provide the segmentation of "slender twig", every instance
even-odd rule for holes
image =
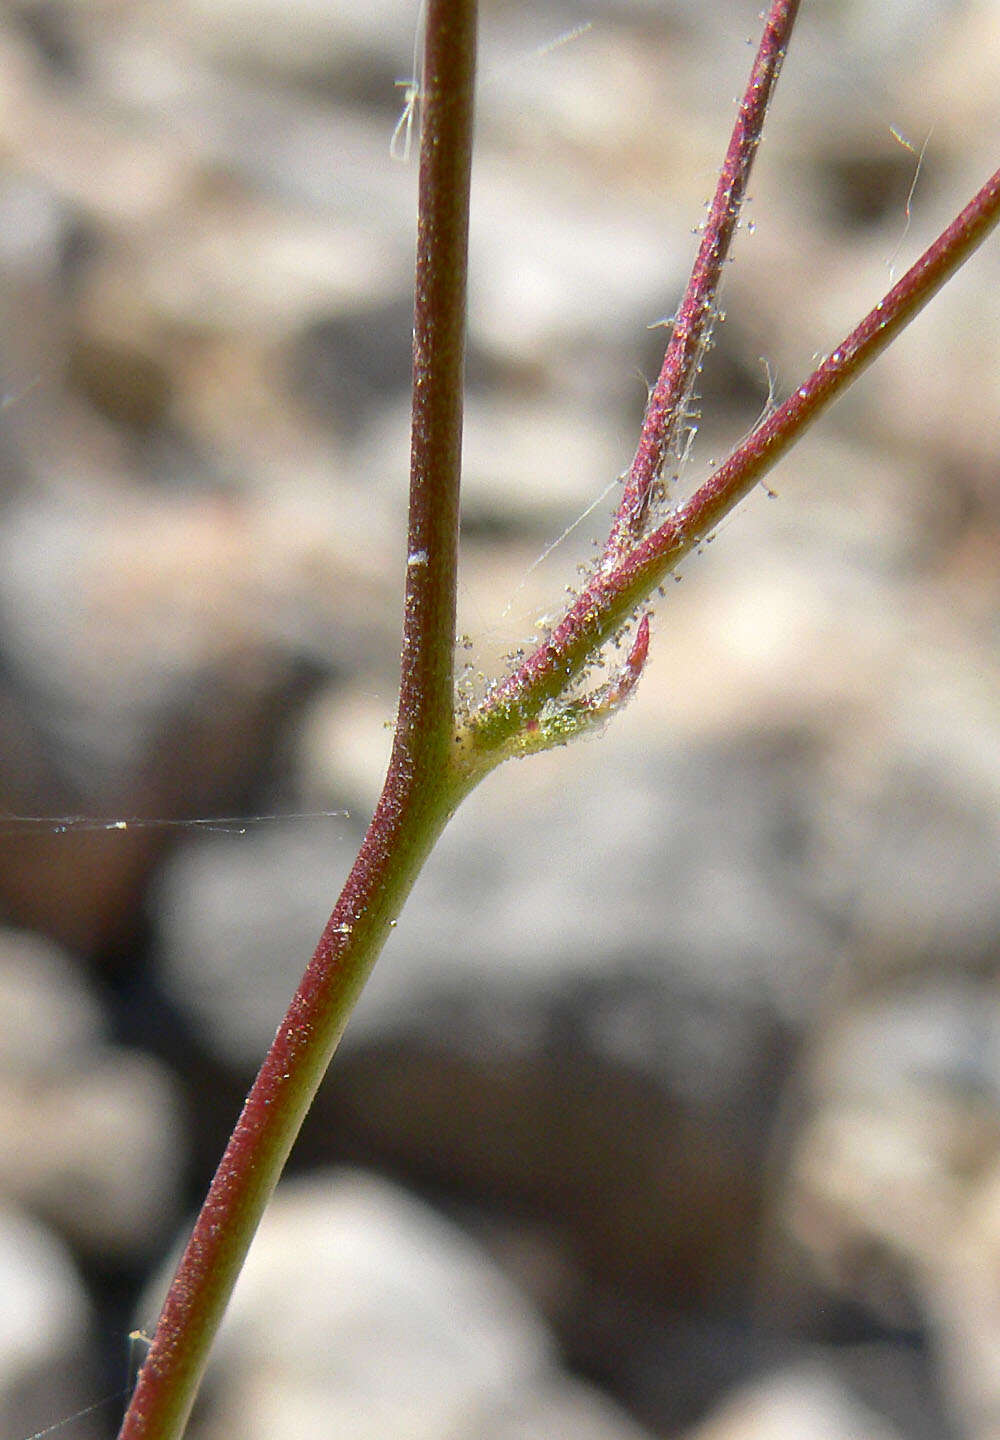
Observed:
[[[672,331],[657,384],[650,395],[637,449],[607,544],[607,554],[620,556],[641,535],[652,498],[660,485],[662,468],[682,449],[681,436],[688,422],[688,407],[702,358],[716,317],[718,292],[723,268],[734,237],[773,90],[777,82],[799,6],[799,0],[772,0],[750,76],[743,96],[691,276],[672,325]]]
[[[182,1435],[214,1337],[255,1230],[362,986],[430,849],[462,793],[456,774],[444,761],[453,730],[453,666],[469,199],[476,27],[476,0],[429,0],[426,23],[417,276],[414,335],[414,411],[409,538],[399,711],[395,741],[385,788],[351,874],[246,1101],[174,1278],[122,1427],[119,1440],[175,1440]]]
[[[467,722],[464,737],[464,763],[471,769],[496,763],[492,752],[525,749],[519,737],[547,705],[564,696],[584,669],[668,574],[772,468],[812,423],[896,337],[988,236],[1000,219],[1000,171],[996,172],[948,227],[844,341],[834,349],[801,386],[722,463],[691,497],[612,568],[599,569],[551,634],[514,672],[493,688]],[[567,739],[570,730],[554,726],[553,739]],[[529,748],[540,748],[533,731]]]
[[[774,465],[811,425],[901,333],[1000,223],[1000,173],[998,169],[954,220],[901,279],[781,406],[765,420],[632,557],[637,572],[682,542],[686,550],[703,539]]]

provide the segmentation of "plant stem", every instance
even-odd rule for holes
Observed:
[[[797,0],[773,2],[703,242],[649,410],[621,506],[596,572],[551,635],[459,725],[455,720],[453,685],[468,226],[476,33],[476,0],[427,0],[414,336],[414,389],[409,528],[399,707],[392,755],[384,788],[356,862],[243,1109],[171,1286],[118,1440],[180,1440],[214,1337],[256,1228],[363,984],[432,846],[464,793],[507,754],[563,739],[622,701],[634,687],[646,658],[649,628],[644,616],[623,669],[593,696],[566,700],[585,668],[630,620],[660,581],[767,472],[809,425],[914,316],[994,227],[1000,214],[1000,170],[876,308],[787,401],[738,448],[685,503],[647,534],[651,496],[685,419],[684,409],[714,314],[715,295],[770,96],[796,10]],[[563,703],[565,724],[540,727],[546,705]]]
[[[736,449],[695,492],[619,562],[601,566],[552,633],[516,670],[493,688],[465,724],[462,740],[463,763],[473,772],[496,763],[495,754],[515,753],[524,748],[521,737],[547,703],[558,701],[665,577],[775,465],[811,424],[899,334],[993,230],[1000,219],[1000,169],[891,290],[791,396]]]
[[[716,316],[720,277],[734,237],[769,104],[799,9],[799,0],[772,0],[751,73],[744,93],[692,273],[673,324],[660,375],[648,402],[639,442],[607,546],[607,553],[619,555],[639,538],[665,463],[678,457],[688,416],[687,407]]]
[[[465,360],[467,269],[477,0],[432,0],[427,14],[423,85],[424,120],[420,156],[420,182],[415,299],[409,537],[400,696],[396,740],[400,758],[436,774],[451,742],[454,722],[454,672],[460,484]]]
[[[241,1113],[175,1275],[118,1440],[176,1440],[183,1434],[212,1343],[256,1228],[367,976],[427,855],[468,784],[446,763],[454,729],[453,667],[464,365],[468,223],[477,14],[475,0],[429,0],[426,23],[414,338],[414,398],[408,548],[399,712],[386,784],[354,866]]]

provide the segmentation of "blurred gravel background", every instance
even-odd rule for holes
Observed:
[[[628,1440],[997,1440],[1000,1421],[1000,251],[995,238],[908,334],[748,503],[657,606],[651,662],[635,700],[602,737],[491,776],[445,835],[364,998],[255,1252],[190,1435],[231,1440]],[[115,1433],[121,1397],[65,1420],[126,1384],[130,1329],[154,1322],[157,1287],[363,832],[387,752],[398,656],[416,165],[388,153],[412,65],[416,0],[5,0],[0,25],[0,1435],[94,1440]],[[473,688],[555,612],[605,524],[681,288],[758,30],[757,6],[734,0],[487,1],[474,200],[461,626]],[[994,0],[805,0],[726,288],[689,484],[841,338],[999,163],[1000,15]]]

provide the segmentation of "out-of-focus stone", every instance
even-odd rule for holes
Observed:
[[[184,845],[163,869],[156,897],[160,938],[159,979],[164,991],[190,1020],[205,1045],[217,1057],[238,1068],[253,1068],[260,1060],[320,934],[357,848],[357,826],[341,816],[319,824],[277,825],[242,836],[217,836]]]
[[[587,356],[615,346],[619,364],[628,365],[626,344],[634,345],[636,328],[658,323],[664,314],[664,296],[672,296],[683,283],[689,236],[679,216],[673,234],[664,234],[664,222],[619,194],[604,209],[592,194],[569,196],[555,209],[537,202],[534,176],[500,163],[477,199],[482,220],[472,248],[473,284],[470,291],[470,328],[482,352],[515,367],[530,355],[535,365],[542,361],[557,376],[564,367],[570,376]],[[626,271],[619,263],[623,245],[631,258]]]
[[[125,1260],[144,1255],[174,1217],[179,1198],[183,1147],[177,1093],[162,1064],[151,1057],[107,1044],[106,1025],[95,998],[62,953],[37,937],[11,932],[0,933],[0,1015],[0,1152],[4,1157],[0,1189],[20,1205],[40,1215],[86,1253]]]
[[[296,759],[305,780],[305,794],[322,797],[322,803],[332,803],[328,797],[338,796],[352,812],[364,815],[373,813],[385,777],[392,744],[393,698],[382,687],[381,678],[371,677],[369,684],[362,682],[347,692],[341,687],[332,687],[319,693],[305,712],[299,728]]]
[[[369,645],[383,607],[362,598],[378,582],[377,548],[348,557],[348,541],[331,514],[296,496],[291,512],[243,497],[174,496],[152,503],[103,494],[76,510],[30,503],[8,516],[1,542],[0,621],[12,698],[34,721],[20,728],[25,757],[8,744],[9,772],[0,776],[5,811],[21,815],[60,815],[95,817],[97,826],[61,835],[0,831],[0,888],[14,917],[87,951],[129,927],[149,867],[180,818],[228,814],[281,724],[300,668],[321,656],[325,664]],[[127,826],[131,819],[167,822],[166,828]],[[329,547],[343,554],[353,574],[337,563]],[[101,817],[126,823],[101,831]]]
[[[420,882],[353,1018],[325,1101],[338,1114],[337,1134],[362,1130],[384,1155],[530,1209],[559,1193],[560,1225],[571,1249],[611,1277],[640,1271],[657,1294],[683,1272],[688,1295],[719,1283],[728,1293],[744,1280],[758,1215],[762,1152],[788,1047],[810,1012],[831,951],[821,923],[796,897],[796,883],[769,827],[788,824],[783,806],[768,819],[740,753],[662,758],[658,777],[609,750],[581,747],[574,779],[552,789],[558,759],[511,771],[485,784],[456,817]],[[354,847],[350,833],[325,843],[302,827],[234,841],[212,836],[184,848],[167,871],[159,900],[160,984],[196,1025],[208,1047],[246,1070],[257,1062],[326,918]],[[716,823],[723,794],[728,824]],[[703,863],[708,832],[713,864]]]
[[[249,1440],[309,1440],[334,1433],[343,1440],[437,1440],[444,1433],[458,1440],[505,1440],[569,1432],[598,1440],[641,1440],[640,1433],[603,1400],[589,1398],[584,1386],[569,1386],[556,1369],[550,1338],[528,1305],[466,1238],[423,1206],[385,1184],[358,1174],[342,1173],[282,1184],[265,1218],[239,1280],[213,1358],[205,1410],[192,1433],[202,1440],[239,1434]]]
[[[889,1421],[869,1410],[860,1400],[853,1396],[823,1364],[818,1362],[767,1377],[729,1396],[712,1415],[688,1434],[688,1440],[902,1440],[900,1433]]]
[[[91,1346],[92,1312],[80,1279],[66,1251],[50,1232],[15,1209],[0,1209],[0,1429],[11,1438],[48,1433],[49,1425],[58,1431],[69,1416],[78,1440],[95,1440],[106,1432],[102,1405],[92,1409],[96,1371]]]
[[[577,1440],[643,1440],[649,1433],[630,1420],[619,1407],[585,1384],[561,1376],[547,1384],[529,1389],[517,1396],[503,1412],[497,1415],[486,1433],[490,1440],[551,1440],[557,1436],[573,1436]]]
[[[183,1150],[177,1092],[160,1063],[139,1053],[110,1049],[95,1053],[84,1067],[66,1073],[58,1083],[37,1081],[29,1087],[15,1080],[0,1080],[0,1146],[5,1158],[3,1188],[54,1226],[84,1253],[131,1261],[152,1249],[176,1214],[179,1199]]]
[[[170,12],[166,22],[204,52],[228,63],[241,62],[304,78],[344,74],[373,67],[378,61],[403,71],[410,62],[416,16],[412,0],[371,0],[371,4],[350,0],[333,9],[323,0],[295,0],[287,5],[280,0],[183,0],[160,8]]]
[[[784,1023],[798,1024],[811,1010],[811,986],[786,982],[807,961],[822,970],[828,943],[817,917],[792,899],[794,867],[768,848],[769,826],[788,822],[781,805],[769,818],[759,810],[739,750],[662,758],[658,778],[615,750],[582,747],[559,795],[550,790],[539,768],[512,771],[485,783],[456,816],[407,907],[406,918],[375,974],[352,1026],[355,1037],[408,1026],[421,1014],[435,1032],[433,995],[482,996],[484,1024],[503,994],[533,1035],[532,1009],[555,1001],[567,986],[642,975],[650,983],[690,983],[710,1007],[743,986],[750,1013],[772,1004]],[[262,988],[239,979],[259,952],[261,978],[275,963],[266,937],[281,938],[278,954],[302,956],[289,937],[312,933],[327,915],[338,877],[348,863],[356,838],[341,825],[341,839],[318,847],[305,827],[235,837],[205,837],[178,854],[163,897],[164,980],[181,1005],[203,985],[215,991],[209,955],[232,974],[202,1018],[223,1043],[236,991],[260,1000],[259,1038],[274,1030]],[[702,823],[714,829],[714,865],[704,868],[698,838]],[[727,796],[727,844],[714,826],[718,792]],[[508,801],[499,815],[493,802],[498,784]],[[272,1002],[288,983],[281,976],[271,984]],[[709,1043],[707,1030],[697,1029],[690,1042]],[[735,1056],[729,1039],[715,1059]],[[658,1045],[659,1065],[672,1063]],[[554,756],[548,770],[565,769]],[[262,929],[268,909],[275,920]]]
[[[283,212],[280,208],[230,198],[200,212],[196,223],[180,218],[155,241],[147,241],[131,276],[120,262],[113,272],[104,274],[104,284],[91,305],[126,307],[129,298],[108,288],[130,282],[146,309],[147,323],[156,323],[171,337],[186,335],[193,340],[240,335],[246,342],[265,340],[275,344],[299,326],[325,315],[351,314],[405,294],[410,280],[401,247],[378,243],[355,221]],[[407,334],[405,324],[398,341],[405,355]]]
[[[971,1177],[966,1194],[949,1219],[951,1223],[938,1234],[938,1244],[925,1287],[925,1303],[950,1403],[959,1419],[961,1433],[979,1440],[990,1440],[1000,1429],[1000,1262],[1000,1166],[995,1162],[979,1178]]]
[[[57,1077],[79,1065],[106,1037],[107,1024],[95,997],[83,981],[79,970],[60,949],[38,936],[25,932],[0,930],[0,1074],[26,1082],[31,1077]]]
[[[580,521],[586,537],[604,530],[621,471],[628,458],[619,448],[619,438],[611,426],[594,423],[593,414],[565,403],[497,404],[471,398],[466,408],[464,431],[463,529],[467,532],[526,532],[544,541],[546,535],[557,541],[561,522],[571,523],[592,506],[595,514]],[[362,450],[356,462],[361,473],[370,476],[375,493],[398,484],[398,457],[405,452],[409,421],[409,406],[397,409],[380,427],[373,430],[370,450]]]
[[[953,1248],[961,1245],[966,1213],[984,1177],[992,1172],[1000,1152],[1000,1011],[994,986],[983,980],[927,977],[907,983],[903,976],[885,996],[847,1005],[814,1041],[803,1080],[803,1111],[790,1152],[786,1223],[811,1283],[867,1307],[890,1324],[934,1323],[939,1277],[954,1275]]]

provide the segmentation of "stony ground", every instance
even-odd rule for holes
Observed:
[[[491,776],[446,833],[364,998],[251,1264],[192,1434],[199,1440],[685,1438],[692,1440],[990,1440],[1000,1431],[1000,624],[1000,250],[995,239],[895,348],[723,529],[656,606],[651,662],[634,701],[604,736]],[[403,537],[415,166],[398,123],[412,72],[415,0],[7,0],[0,18],[0,1432],[19,1440],[122,1388],[130,1330],[156,1318],[156,1287],[351,858],[379,785],[393,709]],[[485,7],[474,207],[461,627],[473,690],[556,611],[610,511],[718,165],[759,19],[744,0],[491,4]],[[998,164],[1000,37],[992,0],[805,0],[706,367],[689,486],[841,337]],[[52,1433],[88,1440],[115,1433],[115,1398]]]

